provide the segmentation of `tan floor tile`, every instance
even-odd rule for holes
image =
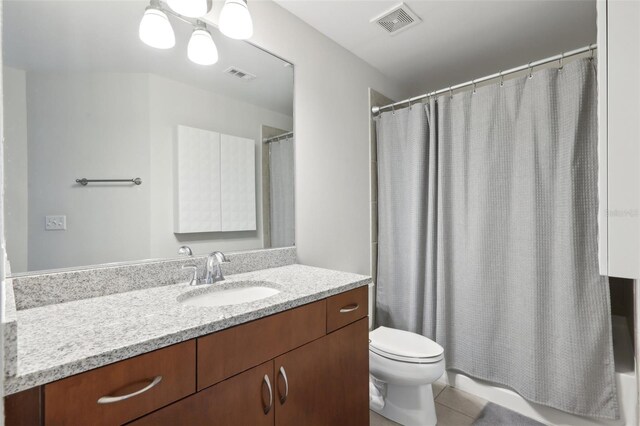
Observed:
[[[432,388],[434,399],[438,397],[438,396],[447,386],[447,385],[441,382],[440,382],[437,381],[432,384]]]
[[[373,411],[370,411],[370,426],[398,426],[398,423],[396,423],[384,417]]]
[[[438,396],[435,401],[439,403],[474,419],[478,416],[487,403],[487,401],[468,393],[451,387],[446,387]]]
[[[474,419],[436,402],[436,406],[437,426],[469,426],[473,423]]]

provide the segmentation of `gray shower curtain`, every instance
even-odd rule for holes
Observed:
[[[382,113],[377,121],[379,209],[377,308],[377,324],[409,330],[433,338],[444,347],[447,368],[511,388],[532,401],[576,414],[604,418],[618,418],[607,278],[599,276],[597,249],[597,164],[596,76],[593,64],[586,58],[566,65],[561,69],[547,69],[525,77],[449,97],[445,95],[429,105]]]
[[[294,229],[295,225],[294,214],[294,141],[293,136],[276,142],[268,143],[269,155],[270,179],[270,225],[271,247],[287,247],[295,245],[294,236]]]

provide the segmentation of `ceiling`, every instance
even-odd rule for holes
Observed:
[[[187,45],[192,29],[189,24],[170,17],[176,36],[176,45],[173,49],[163,50],[154,49],[141,42],[138,36],[139,21],[149,1],[127,0],[57,1],[5,0],[3,7],[3,53],[4,65],[30,71],[71,72],[119,72],[155,74],[288,115],[293,115],[293,69],[280,59],[248,43],[230,39],[221,35],[215,28],[210,28],[219,52],[220,61],[212,66],[201,66],[193,63],[186,58]],[[256,80],[246,81],[228,75],[222,72],[232,65],[257,76]]]
[[[393,36],[369,21],[401,2],[384,0],[274,0],[280,5],[402,85],[413,96],[477,78],[596,42],[596,0],[479,0],[473,1],[451,0],[406,0],[406,4],[423,20],[420,24]]]

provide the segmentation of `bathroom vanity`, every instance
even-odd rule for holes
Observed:
[[[5,384],[7,425],[29,424],[54,425],[171,425],[182,424],[321,425],[336,424],[367,425],[369,420],[368,399],[368,277],[294,264],[227,276],[226,280],[210,285],[190,286],[185,283],[155,287],[37,307],[17,311],[18,338],[16,375]],[[277,294],[253,302],[214,307],[194,306],[184,303],[190,298],[243,287],[248,283],[260,283],[277,290]]]
[[[294,169],[294,64],[255,45],[225,37],[205,19],[178,17],[165,2],[54,2],[5,2],[2,7],[4,112],[3,147],[5,241],[7,249],[6,286],[2,323],[6,425],[16,425],[223,424],[368,425],[368,354],[367,287],[372,278],[296,264]],[[197,64],[180,48],[158,51],[140,31],[151,14],[161,18],[182,44],[195,34],[214,36],[220,63]],[[222,275],[200,277],[208,254],[218,250],[231,253]],[[91,43],[80,43],[50,34],[85,36]],[[108,46],[95,56],[95,46]],[[57,52],[43,58],[40,51]]]

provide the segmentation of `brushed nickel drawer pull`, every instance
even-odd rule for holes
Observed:
[[[288,395],[289,391],[289,387],[288,380],[284,367],[281,366],[278,374],[283,377],[285,384],[285,394],[280,396],[280,403],[283,404],[286,402]]]
[[[162,376],[156,376],[148,385],[141,389],[132,393],[120,396],[104,396],[98,399],[97,402],[99,404],[108,404],[117,402],[125,400],[141,394],[148,391],[157,385],[162,381]]]
[[[269,392],[269,405],[263,408],[265,416],[267,414],[268,414],[273,406],[273,394],[271,384],[268,375],[265,374],[263,380],[263,381],[266,385]]]
[[[358,309],[359,308],[359,304],[355,303],[348,305],[341,308],[339,312],[342,313],[347,313],[352,312]]]

